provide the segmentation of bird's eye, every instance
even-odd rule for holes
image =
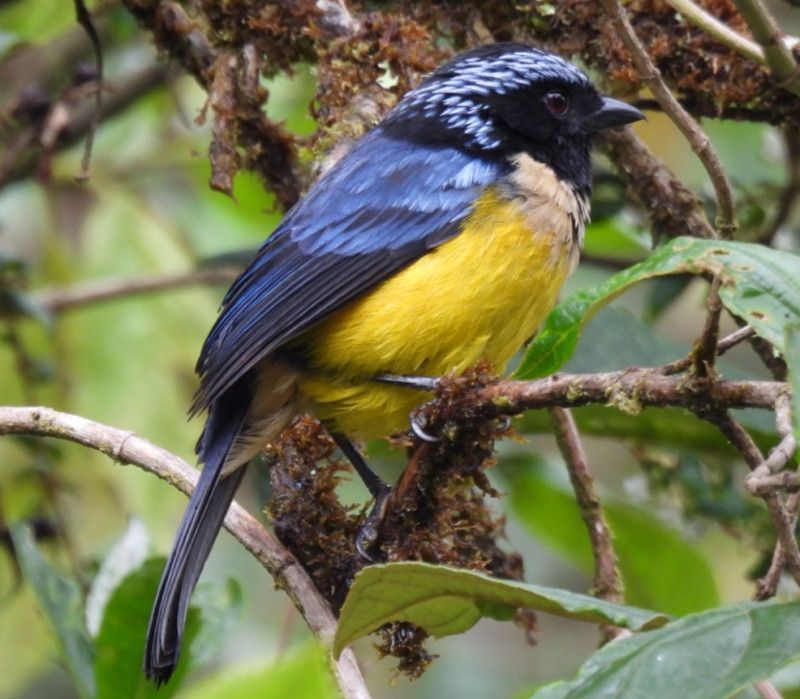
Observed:
[[[566,96],[560,92],[550,92],[545,95],[544,102],[549,111],[556,116],[562,116],[567,112],[569,104]]]

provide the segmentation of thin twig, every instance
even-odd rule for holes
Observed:
[[[29,129],[16,137],[27,145],[8,158],[8,150],[0,160],[0,186],[23,179],[34,173],[42,153],[50,153],[55,150],[62,150],[74,144],[86,135],[91,127],[95,112],[93,109],[78,109],[69,114],[69,122],[62,124],[57,134],[57,140],[49,149],[43,147],[36,127]],[[108,89],[102,104],[100,119],[105,120],[134,104],[139,98],[164,84],[170,75],[168,69],[164,65],[155,64],[139,69],[134,73],[115,80],[113,87]],[[29,147],[35,144],[35,148]]]
[[[19,434],[50,437],[72,441],[102,452],[118,462],[135,465],[157,476],[187,495],[191,494],[197,482],[198,471],[177,456],[132,433],[76,416],[41,407],[0,407],[0,435]],[[310,628],[330,650],[336,630],[336,618],[306,572],[290,552],[255,518],[234,502],[226,515],[224,526],[264,567],[287,592]],[[331,658],[333,670],[343,694],[348,699],[370,699],[353,652],[347,649],[336,662]]]
[[[786,150],[785,159],[787,174],[787,180],[779,196],[773,219],[759,236],[758,241],[766,245],[772,245],[775,237],[790,218],[800,194],[800,129],[795,125],[787,123],[783,130],[784,141]]]
[[[707,298],[707,312],[703,330],[691,354],[694,373],[697,378],[707,378],[713,376],[718,343],[720,317],[722,310],[722,305],[719,295],[721,284],[721,276],[716,276],[712,279]]]
[[[788,514],[778,493],[774,491],[762,495],[770,512],[775,530],[784,552],[787,567],[796,582],[800,585],[800,553],[794,531],[794,518]],[[726,411],[708,413],[705,418],[717,425],[720,430],[740,453],[750,468],[755,471],[764,464],[764,459],[758,447],[744,428]]]
[[[613,538],[605,518],[589,467],[588,459],[580,437],[576,423],[569,409],[561,408],[550,408],[550,414],[556,440],[565,462],[580,511],[589,536],[594,560],[594,574],[592,594],[600,598],[611,602],[620,603],[624,600],[623,585],[619,569],[618,560],[613,544]],[[606,641],[616,637],[616,627],[607,627],[602,631]]]
[[[781,694],[774,685],[773,683],[768,680],[762,680],[753,683],[753,687],[762,699],[783,699]]]
[[[84,0],[74,0],[77,21],[83,27],[91,41],[94,50],[97,72],[95,83],[95,103],[86,137],[83,155],[81,161],[81,169],[76,179],[81,182],[89,179],[89,168],[94,138],[100,121],[102,110],[104,74],[103,56],[100,38],[91,15],[86,6]]]
[[[670,5],[691,23],[716,39],[721,43],[745,57],[755,61],[766,66],[766,57],[762,48],[759,44],[740,34],[734,30],[691,0],[666,0]]]
[[[755,333],[753,329],[750,325],[745,325],[718,341],[716,348],[716,357],[721,356],[734,347],[750,337]],[[672,375],[681,373],[687,370],[692,364],[692,357],[691,355],[662,366],[662,373],[665,375]]]
[[[776,541],[773,552],[771,562],[766,574],[756,582],[756,589],[752,599],[759,601],[770,599],[776,595],[779,584],[785,568],[785,554],[780,541]]]
[[[746,481],[746,487],[751,493],[760,495],[775,490],[796,490],[798,486],[798,478],[795,472],[782,472],[797,450],[797,442],[793,427],[792,416],[791,399],[788,393],[778,395],[775,406],[776,420],[776,430],[781,440],[777,446],[773,448],[767,458],[756,468],[751,472]]]
[[[33,294],[33,302],[49,313],[59,313],[89,305],[138,295],[182,288],[190,286],[226,284],[232,282],[242,270],[236,266],[226,266],[217,268],[200,270],[177,274],[170,274],[157,276],[121,278],[88,282],[63,288],[41,290]]]
[[[780,539],[775,544],[770,566],[766,574],[756,582],[755,600],[766,600],[775,596],[785,567],[785,554]],[[798,503],[800,503],[800,494],[792,493],[786,499],[786,510],[792,526],[796,528],[798,512]]]
[[[605,10],[630,54],[643,82],[647,85],[664,110],[684,135],[706,169],[716,194],[718,208],[716,226],[720,237],[731,238],[736,229],[735,210],[732,189],[722,164],[708,138],[691,115],[680,105],[661,77],[659,70],[649,56],[636,34],[624,9],[618,0],[601,0]]]
[[[790,48],[788,47],[776,22],[761,0],[734,0],[739,12],[747,23],[756,41],[762,46],[768,66],[778,86],[794,93],[800,95],[800,74],[797,63]]]

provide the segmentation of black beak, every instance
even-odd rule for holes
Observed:
[[[645,119],[645,116],[637,109],[623,102],[607,96],[603,96],[600,108],[590,115],[585,122],[587,128],[591,131],[598,131],[609,128],[620,126],[640,120]]]

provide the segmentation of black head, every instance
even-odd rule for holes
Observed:
[[[523,151],[548,164],[562,177],[581,187],[588,186],[589,172],[589,148],[592,135],[599,130],[632,122],[643,118],[641,112],[626,104],[600,94],[581,70],[553,53],[514,43],[500,43],[480,47],[461,54],[432,73],[415,89],[407,94],[384,122],[383,130],[417,142],[455,145],[488,157],[514,154]]]

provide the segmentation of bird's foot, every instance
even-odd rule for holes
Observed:
[[[366,519],[357,532],[355,542],[358,553],[366,560],[370,562],[376,562],[376,557],[373,553],[380,536],[381,529],[385,520],[393,490],[390,486],[386,485],[382,491],[375,495],[375,501]]]

